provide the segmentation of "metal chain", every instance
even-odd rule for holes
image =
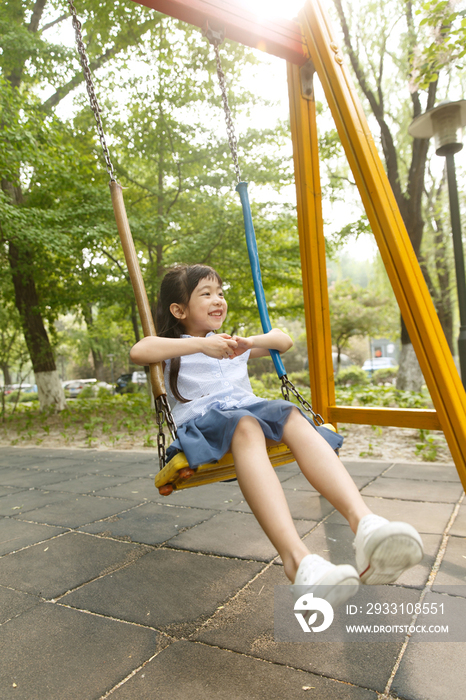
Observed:
[[[166,420],[172,439],[176,439],[176,425],[166,395],[162,395],[156,399],[155,404],[156,418],[158,426],[158,433],[157,442],[159,462],[159,468],[163,469],[166,464],[166,450],[165,446],[166,440],[163,427]]]
[[[233,160],[234,167],[238,184],[241,180],[241,176],[238,159],[238,155],[237,151],[238,145],[235,134],[234,127],[228,102],[227,92],[224,73],[221,65],[218,42],[214,40],[213,44],[215,53],[217,68],[217,73],[221,90],[225,116],[228,139]]]
[[[105,159],[106,167],[111,182],[116,182],[113,165],[111,161],[106,141],[100,114],[101,110],[97,100],[84,44],[81,31],[82,26],[77,16],[76,8],[74,7],[73,0],[67,0],[73,17],[72,22],[75,32],[77,48],[86,83],[86,86],[90,102],[90,105],[97,123],[99,138]]]
[[[281,377],[282,383],[281,391],[283,396],[285,400],[290,401],[290,397],[289,392],[291,391],[303,408],[307,411],[311,413],[313,420],[316,425],[324,425],[324,420],[322,416],[314,411],[311,405],[299,392],[296,388],[292,381],[286,376],[286,374]]]

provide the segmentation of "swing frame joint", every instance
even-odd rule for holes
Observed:
[[[225,25],[217,20],[207,19],[204,24],[202,28],[202,33],[214,47],[221,45],[225,39]]]
[[[301,84],[301,90],[302,98],[310,101],[314,101],[314,86],[313,79],[316,72],[315,67],[311,59],[309,59],[299,70],[300,74]]]

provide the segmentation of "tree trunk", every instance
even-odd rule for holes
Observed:
[[[11,377],[9,369],[9,365],[6,363],[1,363],[1,369],[3,374],[4,380],[4,386],[10,385],[12,384]]]
[[[90,342],[90,348],[93,361],[95,378],[99,381],[105,381],[105,372],[104,363],[101,352],[93,347],[93,324],[92,307],[90,303],[87,307],[83,306],[83,315],[88,331]]]
[[[401,319],[401,340],[402,344],[399,362],[399,368],[396,381],[396,388],[405,391],[413,391],[420,392],[424,383],[423,375],[415,352],[413,346],[410,341],[403,319]]]
[[[58,411],[60,411],[66,408],[66,404],[64,392],[60,379],[58,371],[54,370],[55,371],[35,372],[35,378],[38,389],[38,396],[41,408],[52,406]]]
[[[41,409],[52,406],[57,410],[63,410],[66,406],[64,393],[56,367],[53,352],[39,307],[39,300],[32,270],[32,254],[10,240],[8,252],[15,294],[15,301],[21,320],[24,336],[31,360],[39,393],[39,398]]]

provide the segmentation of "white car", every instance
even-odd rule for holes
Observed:
[[[398,366],[394,358],[388,357],[377,357],[365,361],[362,367],[363,371],[367,372],[370,377],[373,373],[373,372],[379,369],[394,368]]]
[[[111,384],[104,382],[99,381],[94,378],[89,379],[83,379],[71,380],[63,383],[63,387],[67,396],[70,398],[74,398],[78,396],[85,387],[91,386],[95,389],[95,393],[97,393],[98,389],[102,388],[106,389],[110,394],[113,389]]]

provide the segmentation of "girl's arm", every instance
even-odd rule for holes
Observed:
[[[227,334],[216,334],[208,337],[194,337],[174,339],[156,336],[145,337],[133,346],[130,352],[130,358],[135,364],[144,365],[168,360],[174,358],[201,352],[216,359],[223,359],[233,355],[237,347],[237,342]]]
[[[237,336],[233,336],[233,340],[237,341],[237,347],[233,356],[238,356],[250,349],[250,359],[269,355],[269,349],[276,350],[281,353],[285,352],[293,346],[293,342],[287,334],[278,329],[273,329],[265,334],[243,338]]]

